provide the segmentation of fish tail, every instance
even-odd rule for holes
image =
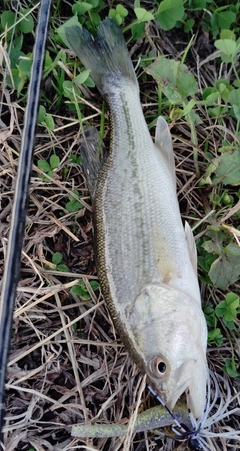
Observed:
[[[122,32],[120,28],[113,19],[108,18],[100,23],[96,39],[85,29],[78,25],[70,26],[65,29],[65,37],[69,47],[76,53],[78,57],[87,69],[91,70],[91,76],[101,93],[109,92],[109,85],[120,86],[123,78],[128,78],[137,84],[137,79],[135,73]]]

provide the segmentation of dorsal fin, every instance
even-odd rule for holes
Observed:
[[[80,140],[80,144],[82,164],[84,173],[87,181],[88,187],[92,201],[94,198],[95,192],[99,171],[102,165],[104,158],[106,154],[106,149],[98,131],[95,127],[91,126],[92,127],[85,128],[82,136]]]
[[[176,183],[175,165],[173,149],[172,140],[171,134],[167,123],[163,117],[159,115],[157,122],[155,136],[155,143],[156,145],[160,150],[164,157],[170,172],[171,174],[175,185]]]
[[[195,272],[196,272],[197,275],[197,251],[195,241],[192,230],[190,226],[186,220],[185,225],[185,235],[188,247],[190,259]]]

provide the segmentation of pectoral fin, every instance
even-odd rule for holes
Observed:
[[[187,221],[185,223],[185,235],[188,247],[190,259],[193,267],[197,275],[197,253],[195,241],[191,228]]]
[[[105,146],[102,140],[98,131],[95,127],[90,127],[85,129],[80,141],[81,156],[83,169],[87,182],[91,198],[94,199],[94,196],[97,182],[98,174],[103,162],[106,151]]]
[[[167,123],[163,117],[159,115],[157,122],[155,136],[155,143],[156,145],[164,156],[166,162],[172,177],[174,184],[176,184],[175,165],[173,149],[172,140],[171,134]]]

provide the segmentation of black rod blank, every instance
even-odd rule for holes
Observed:
[[[35,135],[38,113],[38,108],[40,93],[40,88],[44,63],[46,42],[48,33],[48,27],[52,0],[42,0],[40,7],[36,32],[36,37],[33,55],[33,61],[29,86],[27,104],[24,121],[24,125],[15,192],[8,243],[7,254],[3,279],[0,307],[0,431],[2,431],[5,406],[5,380],[9,346],[11,335],[11,328],[17,285],[19,277],[20,266],[25,224],[27,211],[29,187],[30,179],[32,168],[33,153],[35,141]]]

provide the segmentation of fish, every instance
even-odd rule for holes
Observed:
[[[207,327],[202,309],[197,270],[197,255],[195,241],[189,224],[182,222],[176,190],[176,176],[172,138],[166,121],[162,116],[158,117],[154,142],[149,132],[141,107],[138,82],[122,31],[113,19],[107,18],[101,22],[95,38],[79,24],[64,28],[64,41],[88,70],[100,93],[107,103],[110,111],[111,133],[110,149],[102,162],[88,141],[97,143],[96,133],[91,141],[91,133],[84,139],[89,151],[84,152],[85,167],[92,199],[98,275],[102,292],[116,329],[131,357],[143,374],[147,374],[148,383],[169,408],[173,409],[181,395],[185,393],[188,408],[196,418],[200,418],[204,411],[208,370],[206,357],[207,337]]]

